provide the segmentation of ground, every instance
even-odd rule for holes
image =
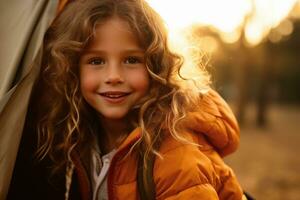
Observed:
[[[300,106],[287,106],[271,105],[268,114],[268,125],[264,128],[255,128],[254,123],[254,112],[251,106],[248,110],[247,123],[241,127],[241,142],[239,150],[234,154],[225,159],[225,160],[234,170],[243,188],[259,200],[300,200],[300,119]]]

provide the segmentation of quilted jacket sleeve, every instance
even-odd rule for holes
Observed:
[[[171,140],[166,142],[167,147],[163,149],[162,155],[164,159],[157,158],[154,167],[154,181],[156,185],[156,200],[191,200],[195,199],[212,200],[242,200],[242,190],[233,172],[223,161],[219,154],[214,149],[207,146],[205,148],[205,142],[204,138],[200,138],[195,134],[191,134],[189,139],[195,142],[199,141],[199,143],[204,145],[201,147],[187,144],[183,145]]]
[[[195,199],[215,200],[219,199],[214,186],[216,181],[216,178],[213,167],[210,160],[195,146],[191,145],[182,145],[171,139],[166,142],[167,147],[162,150],[163,159],[157,158],[154,167],[154,180],[156,187],[156,199],[159,200],[191,200]]]

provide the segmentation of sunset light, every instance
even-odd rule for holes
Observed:
[[[263,38],[265,38],[272,28],[278,26],[283,19],[287,17],[293,7],[300,0],[218,0],[212,0],[208,1],[198,0],[186,0],[182,1],[176,0],[148,0],[151,6],[155,8],[162,16],[167,24],[170,32],[174,32],[195,24],[210,26],[218,31],[225,42],[229,42],[231,43],[237,41],[240,35],[241,26],[245,25],[246,41],[252,45],[260,43]]]

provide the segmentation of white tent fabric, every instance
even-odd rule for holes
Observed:
[[[42,41],[43,36],[47,28],[55,15],[57,0],[12,0],[8,1],[0,0],[0,25],[2,28],[0,34],[1,45],[0,52],[0,200],[5,200],[9,186],[15,162],[22,133],[30,95],[34,81],[39,71],[40,54],[38,54]],[[13,86],[14,82],[18,83]]]

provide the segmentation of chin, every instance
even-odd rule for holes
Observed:
[[[122,113],[112,113],[110,114],[102,114],[102,115],[105,119],[112,120],[120,120],[125,118],[126,114]]]

